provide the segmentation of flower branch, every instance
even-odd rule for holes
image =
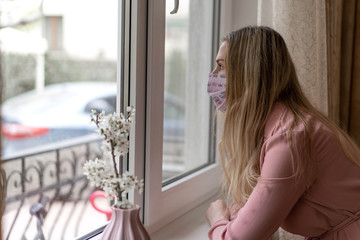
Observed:
[[[126,194],[135,189],[137,189],[141,195],[143,188],[143,180],[139,181],[136,176],[134,176],[127,172],[125,172],[121,175],[117,167],[117,161],[121,167],[121,157],[128,153],[129,147],[129,136],[131,128],[131,124],[134,122],[135,110],[133,107],[127,107],[127,115],[126,119],[122,113],[118,114],[116,113],[105,116],[105,112],[103,111],[99,113],[92,109],[91,122],[94,122],[102,139],[103,159],[88,160],[84,165],[84,173],[92,184],[103,189],[104,190],[109,201],[114,199],[114,205],[121,208],[131,208],[133,205],[126,199]]]

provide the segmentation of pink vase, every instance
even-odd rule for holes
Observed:
[[[102,240],[150,240],[150,237],[140,220],[139,215],[140,208],[137,204],[134,208],[128,209],[123,209],[112,207],[112,215],[110,221],[104,230],[102,236]]]

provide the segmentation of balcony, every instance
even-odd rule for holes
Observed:
[[[11,156],[2,159],[2,180],[4,185],[3,192],[4,199],[3,220],[4,231],[3,235],[4,239],[32,239],[36,236],[45,239],[73,239],[105,224],[107,220],[105,215],[94,210],[88,199],[95,188],[89,184],[82,171],[82,166],[86,160],[101,156],[99,140],[96,134],[54,145],[45,149],[39,149],[29,152]]]

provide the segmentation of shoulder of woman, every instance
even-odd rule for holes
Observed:
[[[264,136],[265,140],[274,135],[279,134],[288,133],[290,129],[294,132],[301,132],[308,131],[312,133],[327,132],[327,133],[331,132],[329,128],[319,119],[314,115],[306,111],[301,110],[302,117],[304,118],[305,123],[299,118],[295,116],[293,112],[285,105],[282,103],[277,103],[274,107],[266,123],[264,131]]]
[[[287,123],[292,122],[294,118],[292,114],[289,114],[289,110],[288,109],[283,103],[277,103],[273,108],[266,122],[264,131],[264,135],[265,139],[266,139],[277,133],[282,132],[283,132],[286,127]]]

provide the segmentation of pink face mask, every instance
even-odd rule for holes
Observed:
[[[215,105],[219,111],[224,112],[225,112],[226,108],[225,99],[226,81],[226,77],[225,75],[215,74],[209,74],[209,78],[207,88],[208,93],[212,98]]]

